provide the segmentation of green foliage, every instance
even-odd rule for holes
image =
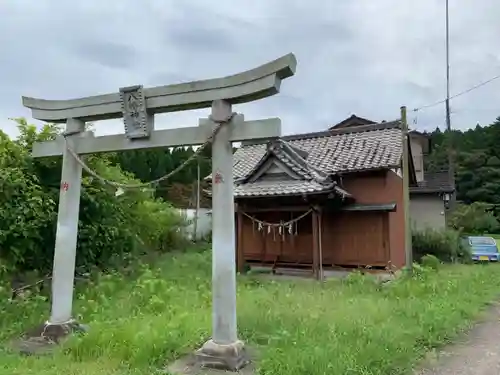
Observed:
[[[178,147],[171,149],[139,150],[128,151],[114,154],[111,159],[115,165],[119,165],[123,170],[131,173],[143,182],[151,181],[160,178],[181,165],[196,151],[191,147]],[[195,207],[196,201],[197,163],[199,163],[200,169],[200,178],[202,179],[211,173],[211,147],[206,147],[201,153],[199,157],[191,162],[181,171],[165,181],[161,181],[156,188],[155,195],[169,201],[174,203],[180,207]],[[202,195],[201,200],[202,207],[209,207],[211,202]]]
[[[55,216],[55,201],[43,192],[37,181],[36,176],[27,173],[22,168],[13,167],[11,168],[0,168],[0,200],[2,204],[0,211],[0,257],[9,264],[21,267],[36,265],[40,250],[45,246],[44,233],[50,228]]]
[[[443,265],[438,272],[425,267],[415,275],[398,279],[379,287],[369,278],[356,274],[346,283],[332,278],[322,285],[308,280],[273,280],[260,277],[241,277],[238,281],[238,326],[242,341],[259,351],[256,373],[267,375],[317,375],[330,374],[401,375],[410,373],[425,353],[456,338],[484,308],[490,302],[497,298],[500,285],[499,265]],[[185,254],[170,254],[155,260],[153,265],[137,265],[132,275],[126,276],[121,272],[100,275],[86,285],[79,285],[75,294],[75,312],[81,321],[92,325],[89,334],[82,336],[74,336],[52,355],[39,358],[22,357],[15,353],[9,353],[6,344],[0,345],[0,361],[4,374],[14,375],[29,374],[50,375],[66,374],[85,375],[148,375],[161,373],[165,365],[185,354],[191,353],[210,337],[211,317],[210,252],[198,253],[193,252]],[[37,324],[50,307],[46,298],[35,296],[27,300],[19,300],[3,305],[0,323],[0,341],[6,341]],[[7,292],[0,292],[0,302],[8,297]]]
[[[432,268],[430,269],[438,270],[441,264],[440,260],[434,255],[429,254],[423,255],[420,260],[420,261],[423,267]]]
[[[464,262],[468,262],[471,258],[470,248],[462,240],[458,231],[448,229],[442,230],[437,230],[429,228],[422,230],[414,230],[412,234],[412,239],[413,251],[415,259],[419,262],[426,255],[432,255],[444,262],[455,262],[459,261]]]
[[[59,193],[61,166],[60,158],[33,159],[30,155],[33,142],[52,139],[58,134],[59,130],[55,125],[45,125],[39,133],[35,126],[27,124],[24,119],[16,119],[21,136],[16,140],[12,140],[4,133],[0,131],[0,201],[2,205],[0,212],[0,256],[2,269],[23,271],[35,269],[46,272],[50,270],[52,264]],[[123,196],[115,197],[115,191],[93,178],[84,174],[81,191],[78,246],[77,251],[77,267],[84,269],[95,267],[106,268],[118,259],[122,261],[134,254],[141,253],[149,249],[169,251],[181,243],[178,227],[184,224],[170,204],[159,200],[155,200],[151,193],[138,190],[128,191]],[[125,183],[138,183],[131,174],[125,173],[106,156],[91,156],[86,159],[87,164],[100,175],[114,181]]]
[[[490,126],[477,126],[464,132],[459,130],[442,132],[438,129],[430,133],[431,145],[431,152],[425,159],[425,168],[429,171],[438,171],[448,168],[448,146],[451,141],[455,155],[455,162],[457,199],[467,204],[478,202],[500,204],[500,117]]]
[[[396,283],[397,282],[402,282],[406,277],[406,279],[410,279],[417,280],[421,282],[425,282],[429,277],[434,275],[436,273],[436,269],[417,263],[414,263],[411,271],[407,269],[405,273],[404,272],[404,277],[397,279]]]
[[[496,233],[500,231],[500,223],[492,212],[487,211],[491,205],[481,202],[475,202],[469,205],[461,204],[457,205],[450,219],[449,225],[462,233],[475,234]]]
[[[144,245],[152,249],[157,249],[161,251],[169,251],[173,248],[180,248],[184,242],[178,232],[173,230],[165,230],[165,228],[182,228],[185,223],[183,219],[170,204],[159,199],[154,200],[146,200],[140,203],[134,213],[138,233],[144,233],[142,240]]]

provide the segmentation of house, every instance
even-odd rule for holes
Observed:
[[[368,267],[374,269],[405,266],[404,238],[405,234],[403,196],[403,185],[401,170],[403,136],[400,121],[376,124],[368,123],[341,127],[322,132],[288,136],[258,144],[245,144],[234,153],[234,166],[237,239],[237,255],[238,269],[242,270],[247,266],[289,267],[309,270],[318,277],[325,269],[339,267]],[[415,170],[410,162],[410,181],[413,187],[417,185]]]
[[[410,215],[412,223],[412,227],[419,229],[423,229],[427,227],[434,228],[444,228],[446,225],[446,219],[447,205],[453,196],[454,190],[454,185],[449,176],[448,171],[428,172],[424,170],[424,156],[429,154],[431,148],[430,139],[427,134],[412,130],[409,134],[412,159],[416,174],[417,186],[410,186]],[[330,130],[337,129],[342,129],[371,124],[375,124],[374,121],[359,117],[353,114],[353,115],[331,127]]]
[[[448,206],[453,197],[455,190],[454,183],[447,170],[432,172],[425,171],[424,164],[424,157],[429,154],[431,146],[429,137],[425,134],[415,131],[410,131],[410,137],[411,149],[416,172],[417,186],[410,187],[410,200],[412,227],[419,229],[431,228],[440,229],[446,227],[446,215],[448,211]]]

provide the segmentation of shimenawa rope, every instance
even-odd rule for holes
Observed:
[[[295,223],[299,221],[308,215],[313,211],[313,209],[309,209],[308,211],[294,219],[285,222],[275,223],[271,223],[264,221],[258,219],[244,212],[242,214],[247,217],[254,222],[263,226],[268,227],[285,227]]]
[[[67,141],[67,134],[64,136],[65,146],[68,151],[81,167],[88,173],[103,183],[114,187],[118,189],[135,189],[142,188],[153,185],[172,177],[174,175],[182,170],[193,160],[198,157],[201,152],[212,142],[214,138],[223,125],[228,124],[237,113],[232,113],[230,117],[224,121],[220,122],[217,122],[217,125],[211,134],[202,146],[201,146],[186,160],[179,166],[167,174],[157,179],[148,182],[137,184],[125,184],[110,180],[101,176],[87,165],[69,145]],[[117,192],[118,195],[119,190]]]

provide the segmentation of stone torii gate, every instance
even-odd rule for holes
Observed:
[[[74,156],[96,153],[188,145],[199,145],[205,143],[215,129],[220,126],[212,141],[212,195],[213,215],[212,296],[213,302],[212,338],[197,351],[197,356],[203,366],[220,367],[234,371],[244,366],[244,344],[238,340],[236,316],[236,284],[234,208],[232,171],[233,161],[231,142],[281,136],[281,121],[277,118],[245,122],[242,115],[232,116],[232,104],[249,102],[277,94],[282,80],[294,75],[297,61],[292,53],[254,69],[222,78],[149,88],[134,86],[120,89],[119,93],[115,93],[70,100],[47,100],[23,97],[23,105],[31,109],[33,118],[54,123],[66,123],[65,134],[52,141],[36,143],[33,148],[33,158],[63,155],[60,196],[58,212],[53,272],[52,301],[51,314],[46,326],[63,326],[72,321],[72,305],[82,171],[82,166]],[[154,130],[154,114],[187,110],[212,107],[210,119],[200,120],[200,126],[162,130]],[[95,137],[92,132],[85,131],[85,122],[119,118],[124,118],[125,134]]]

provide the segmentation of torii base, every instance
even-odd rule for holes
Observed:
[[[247,365],[249,362],[243,341],[237,341],[231,344],[225,345],[215,343],[213,340],[208,340],[195,354],[197,361],[201,367],[211,368],[229,371],[238,371]]]
[[[70,321],[62,324],[51,324],[47,322],[42,324],[27,332],[18,340],[13,343],[13,349],[25,355],[43,355],[52,353],[55,348],[69,337],[72,333],[84,333],[88,331],[88,327],[80,324],[74,321]]]
[[[178,359],[173,363],[167,366],[165,370],[169,373],[177,375],[218,375],[223,373],[234,372],[243,375],[255,375],[257,371],[255,365],[257,354],[252,348],[246,348],[240,340],[230,345],[221,345],[215,344],[212,340],[208,340],[200,349],[193,353]]]

